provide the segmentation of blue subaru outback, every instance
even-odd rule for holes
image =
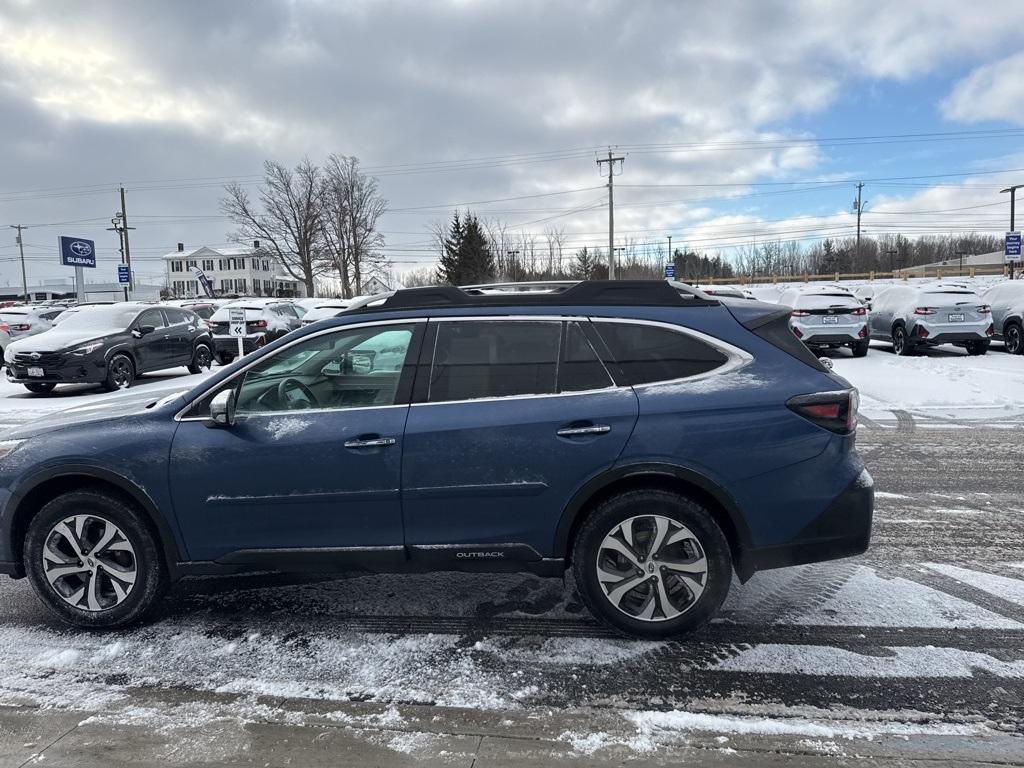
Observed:
[[[858,393],[823,366],[789,331],[789,309],[750,301],[713,298],[682,284],[651,280],[553,285],[405,289],[291,334],[219,371],[192,390],[153,402],[142,393],[120,395],[110,408],[83,407],[19,429],[0,443],[0,572],[28,579],[45,605],[67,623],[94,628],[123,627],[151,613],[169,584],[182,576],[251,570],[306,571],[523,571],[558,577],[571,567],[579,592],[596,617],[636,637],[663,637],[698,627],[721,607],[734,573],[744,582],[756,571],[859,554],[869,546],[874,485],[854,447]]]

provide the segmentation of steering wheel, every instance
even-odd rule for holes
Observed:
[[[287,409],[304,408],[316,408],[320,406],[314,393],[306,385],[296,378],[285,378],[279,384],[277,390],[277,397],[279,405],[283,406]],[[304,404],[297,400],[292,400],[289,396],[289,392],[293,390],[297,390],[301,391],[309,405]]]

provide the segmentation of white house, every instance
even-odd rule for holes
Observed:
[[[303,283],[289,275],[275,258],[260,248],[257,240],[250,246],[203,246],[185,251],[184,244],[178,243],[177,249],[163,256],[166,266],[166,284],[171,293],[180,298],[206,295],[190,268],[199,267],[209,279],[217,295],[230,294],[277,297],[301,297],[305,295]]]

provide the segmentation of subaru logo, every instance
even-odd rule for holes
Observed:
[[[88,242],[82,241],[74,241],[67,247],[76,255],[84,257],[91,255],[93,248]]]
[[[38,352],[31,352],[30,355],[31,359],[36,360],[40,359],[42,355]]]

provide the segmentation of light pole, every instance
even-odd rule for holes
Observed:
[[[1015,232],[1015,193],[1018,188],[1024,187],[1024,184],[1011,185],[1007,188],[1000,190],[1000,193],[1010,193],[1010,221],[1009,232]],[[1009,261],[1009,279],[1014,280],[1014,261]]]
[[[963,257],[966,252],[962,251],[957,251],[956,254],[959,258],[959,276],[962,277],[963,275]]]

